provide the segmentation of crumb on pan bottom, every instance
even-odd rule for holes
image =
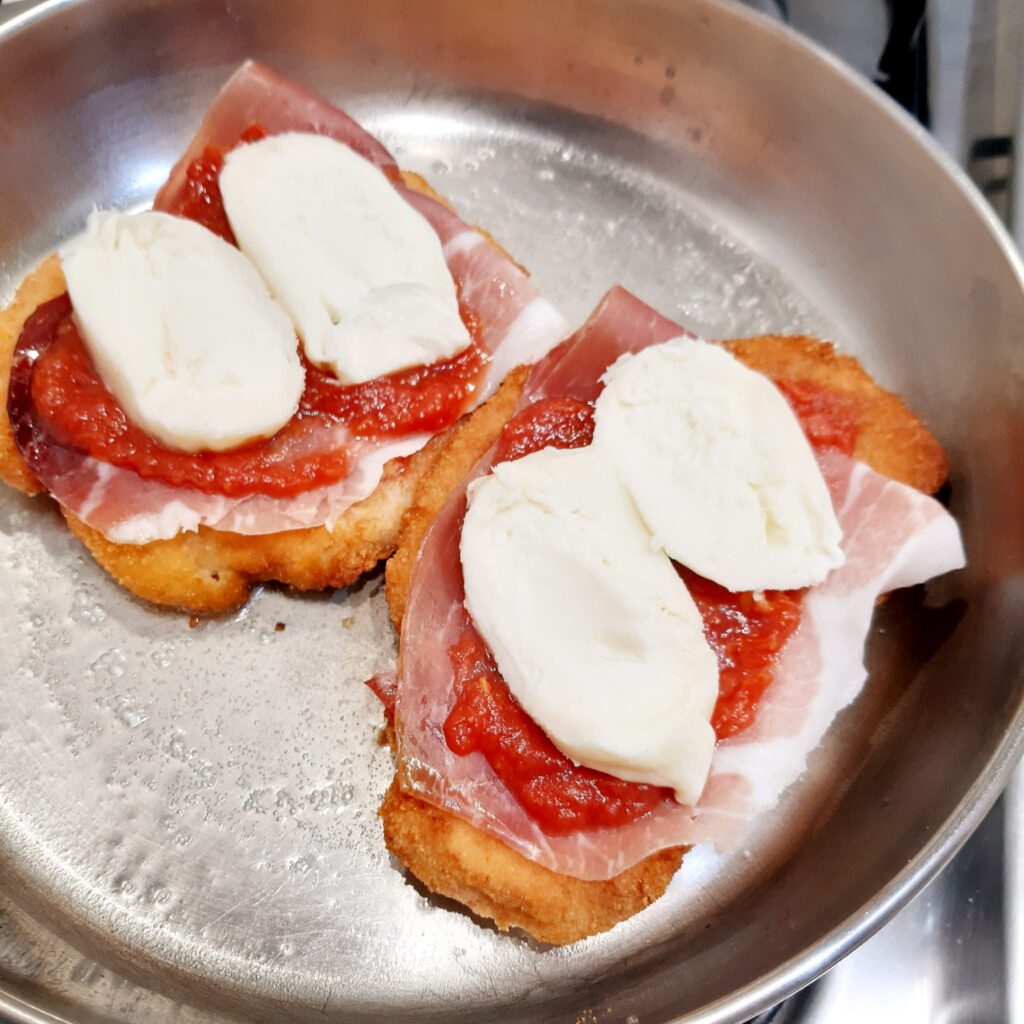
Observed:
[[[433,892],[459,901],[480,916],[494,921],[501,931],[519,927],[543,943],[565,945],[607,930],[620,921],[632,916],[661,896],[679,866],[686,848],[678,847],[661,851],[608,881],[584,881],[544,869],[451,813],[436,808],[402,792],[395,781],[388,791],[380,809],[387,847]]]

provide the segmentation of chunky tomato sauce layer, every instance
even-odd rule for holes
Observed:
[[[355,385],[343,385],[328,372],[306,362],[306,385],[295,416],[273,437],[225,453],[185,453],[164,446],[134,424],[104,384],[69,313],[40,347],[36,331],[31,393],[43,429],[61,443],[107,463],[165,483],[233,497],[258,494],[285,498],[341,479],[350,471],[348,446],[337,440],[342,428],[357,438],[379,439],[440,432],[461,417],[483,373],[487,357],[479,341],[480,325],[472,310],[460,304],[460,312],[474,342],[453,359],[411,369]],[[184,192],[172,212],[197,222],[235,245],[218,186],[225,152],[209,146],[187,169]],[[267,134],[255,124],[243,133],[238,144],[255,141]],[[28,347],[24,332],[18,347]],[[338,433],[323,429],[338,426]]]
[[[511,694],[482,639],[467,619],[465,633],[450,650],[455,702],[444,725],[445,741],[455,754],[479,752],[528,814],[547,834],[556,835],[622,825],[639,817],[673,796],[670,789],[629,782],[577,765],[559,751]],[[800,623],[803,591],[776,591],[734,593],[683,568],[676,567],[701,613],[706,638],[719,662],[719,694],[711,720],[718,740],[739,734],[752,724],[761,698],[771,682],[778,655]],[[499,439],[495,462],[515,460],[545,447],[578,448],[593,440],[593,406],[570,398],[548,398],[529,405],[509,421]],[[815,449],[835,448],[850,456],[856,439],[856,418],[844,396],[807,382],[777,381]]]

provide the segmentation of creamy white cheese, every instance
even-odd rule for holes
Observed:
[[[653,536],[651,543],[683,565],[733,591],[800,588],[818,583],[843,562],[842,535],[826,484],[798,420],[781,393],[766,377],[749,369],[719,346],[686,338],[678,338],[619,359],[604,375],[606,385],[596,403],[594,447],[603,451],[608,471],[617,472]]]
[[[331,368],[343,383],[358,383],[407,368],[449,358],[469,346],[470,336],[459,314],[456,290],[438,237],[427,221],[402,198],[379,169],[340,142],[317,134],[287,133],[242,146],[229,153],[219,179],[225,210],[241,249],[252,260],[289,313],[311,362]]]
[[[134,423],[167,446],[187,451],[224,450],[273,434],[293,416],[304,386],[304,374],[292,325],[248,260],[236,249],[193,221],[154,212],[135,214],[93,212],[84,231],[59,250],[64,274],[81,335],[103,380]]]
[[[472,485],[460,543],[467,607],[513,694],[560,750],[576,762],[628,780],[672,787],[681,803],[696,803],[705,782],[716,740],[709,720],[718,691],[718,661],[705,640],[700,613],[667,557],[650,545],[650,536],[620,482],[593,448],[567,451],[547,449],[499,466]]]

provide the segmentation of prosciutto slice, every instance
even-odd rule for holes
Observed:
[[[587,880],[609,879],[649,855],[669,846],[710,842],[725,850],[741,842],[758,814],[775,804],[783,791],[798,778],[835,715],[858,695],[866,677],[862,654],[877,596],[897,587],[913,585],[966,564],[957,524],[938,502],[834,451],[819,456],[844,535],[845,564],[805,595],[801,624],[781,653],[774,678],[748,731],[718,743],[706,787],[696,807],[682,806],[668,799],[644,816],[620,827],[558,836],[547,835],[529,818],[479,753],[458,757],[446,745],[442,728],[454,701],[448,650],[464,629],[464,594],[459,552],[459,537],[468,482],[490,470],[494,449],[476,465],[447,503],[425,537],[413,577],[401,634],[395,719],[401,784],[406,790],[469,821],[546,868]],[[532,369],[519,408],[543,397],[566,396],[590,401],[600,392],[600,375],[620,355],[686,333],[623,289],[611,290],[579,332]]]
[[[174,210],[180,200],[189,164],[208,147],[230,148],[250,124],[258,123],[270,134],[291,131],[319,132],[337,139],[379,167],[437,232],[451,273],[460,286],[460,298],[481,322],[478,340],[490,357],[482,380],[465,412],[489,398],[511,368],[540,358],[565,336],[568,325],[554,307],[538,294],[520,268],[442,204],[405,186],[395,160],[385,147],[340,110],[262,65],[249,61],[236,72],[218,95],[197,133],[154,200],[154,210]],[[432,434],[422,433],[396,439],[355,439],[342,427],[322,428],[311,443],[348,448],[351,470],[343,480],[286,498],[255,496],[232,498],[143,478],[130,469],[117,468],[62,444],[45,434],[38,422],[28,422],[22,409],[22,421],[14,426],[20,435],[30,436],[34,452],[53,449],[34,471],[60,503],[116,543],[143,543],[206,527],[251,535],[324,525],[330,527],[349,507],[371,494],[380,481],[386,462],[414,454],[430,440]]]

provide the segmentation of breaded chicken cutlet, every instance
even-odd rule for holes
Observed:
[[[388,848],[433,892],[458,900],[480,916],[493,920],[502,930],[519,927],[543,942],[567,944],[601,932],[638,912],[661,896],[688,848],[677,847],[660,851],[608,881],[587,881],[554,872],[530,860],[450,812],[431,805],[403,791],[400,767],[379,811]],[[854,357],[837,353],[831,344],[806,337],[772,335],[724,342],[725,347],[749,367],[780,381],[809,382],[842,395],[858,424],[854,458],[897,481],[930,495],[936,492],[946,479],[947,463],[940,444],[900,398],[877,386]],[[453,490],[497,439],[516,405],[526,379],[525,369],[510,376],[496,396],[450,432],[416,485],[413,500],[403,520],[398,546],[386,569],[388,603],[395,628],[400,631],[419,548],[431,524]]]
[[[301,591],[346,586],[395,551],[401,519],[411,503],[416,484],[443,446],[443,433],[411,456],[386,463],[380,483],[370,495],[341,514],[330,529],[324,526],[257,535],[243,535],[201,526],[196,531],[142,544],[122,544],[109,540],[64,507],[60,509],[70,529],[111,577],[139,598],[203,615],[214,615],[241,606],[256,583],[274,580]],[[0,311],[0,400],[5,411],[0,418],[0,479],[26,495],[37,495],[46,490],[27,467],[18,450],[6,410],[12,355],[27,320],[39,306],[65,293],[66,286],[58,257],[52,255],[26,277],[9,306]],[[403,171],[406,186],[452,208],[421,176]],[[510,260],[509,256],[488,233],[481,231],[485,241]]]

